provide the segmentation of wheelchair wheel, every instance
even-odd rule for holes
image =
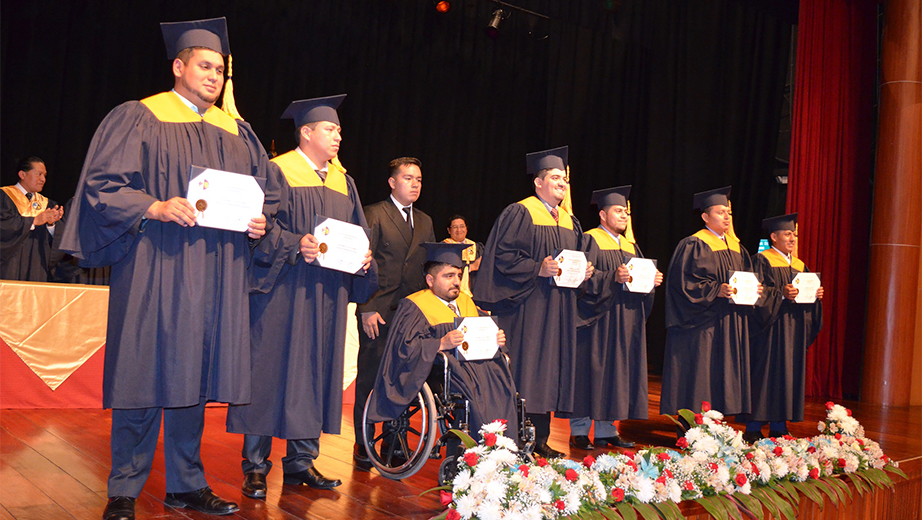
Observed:
[[[440,463],[438,474],[438,485],[443,486],[450,483],[458,473],[458,455],[449,455]]]
[[[421,469],[428,459],[439,434],[437,422],[437,409],[434,397],[428,385],[424,384],[421,390],[400,417],[395,420],[370,425],[365,419],[363,430],[365,448],[372,463],[383,476],[397,480],[413,475]],[[369,404],[372,398],[370,394],[362,419],[367,418]]]

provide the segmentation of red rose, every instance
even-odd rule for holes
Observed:
[[[590,455],[588,456],[587,456],[583,459],[583,463],[585,467],[590,468],[595,462],[595,458]]]
[[[717,464],[712,462],[713,463],[709,463],[708,466],[713,472],[717,472],[719,468]]]
[[[783,454],[783,450],[780,446],[776,446],[773,450],[773,454],[776,456],[780,456]]]
[[[484,438],[486,446],[491,447],[495,445],[496,443],[497,438],[496,434],[492,433],[485,433]]]
[[[624,490],[619,488],[613,488],[612,491],[612,495],[616,503],[617,502],[622,502],[624,499]]]
[[[657,459],[663,461],[667,461],[671,459],[670,455],[665,452],[661,452],[657,454]]]
[[[478,457],[476,453],[470,452],[464,454],[464,460],[468,466],[472,467],[476,465],[478,461]]]
[[[719,420],[715,419],[713,421],[715,425],[720,425],[723,423]]]
[[[660,475],[656,480],[656,482],[661,484],[665,484],[666,479],[665,475]]]
[[[460,520],[461,518],[460,514],[454,509],[449,509],[446,516],[446,520]]]
[[[686,480],[683,485],[683,486],[686,491],[690,491],[694,490],[694,484],[690,481]]]
[[[638,468],[636,464],[631,460],[632,461],[628,461],[626,464],[630,467],[636,472],[638,471]]]
[[[741,487],[745,485],[747,482],[747,478],[745,474],[743,473],[738,473],[735,478],[735,481],[737,485]]]
[[[789,441],[794,439],[794,437],[789,434],[787,434],[782,437],[786,440],[790,440]]]
[[[574,482],[578,479],[578,475],[576,471],[572,469],[566,469],[564,477],[565,475],[566,480],[571,481],[569,482]]]
[[[842,435],[840,433],[836,433],[834,436],[837,440],[841,439]]]
[[[827,410],[832,410],[835,405],[834,404],[832,401],[830,401],[825,404]]]
[[[698,413],[700,414],[695,414],[694,418],[695,420],[695,424],[699,425],[703,424],[703,418],[702,414]]]
[[[447,506],[453,502],[453,497],[452,493],[445,490],[440,490],[440,501],[443,507]]]
[[[558,499],[555,503],[556,508],[560,511],[563,511],[565,508],[565,504],[563,500]]]
[[[688,447],[688,443],[686,438],[684,437],[679,437],[676,443],[676,446],[681,449],[684,449]]]
[[[862,439],[858,438],[860,439],[856,439],[858,444],[863,447],[865,446],[865,445]]]
[[[819,470],[818,468],[814,468],[809,471],[809,477],[812,479],[818,479],[819,477]]]
[[[711,406],[709,402],[707,401],[702,401],[701,407],[701,411],[703,412],[707,412],[711,410]]]
[[[750,464],[750,467],[753,472],[756,476],[760,476],[760,472],[758,468],[755,464]]]
[[[508,419],[499,419],[496,421],[503,425],[506,425],[508,421],[506,420]]]
[[[852,416],[852,411],[850,409],[846,409],[847,415],[848,416]]]
[[[674,478],[673,474],[667,467],[664,471],[665,475],[669,478]]]
[[[526,464],[521,464],[518,469],[522,473],[523,477],[528,478],[529,468]]]
[[[809,454],[810,453],[815,453],[816,451],[816,449],[813,445],[809,446],[807,450]]]
[[[635,456],[635,452],[634,452],[630,450],[626,450],[622,452],[623,455],[631,459],[633,459]]]
[[[545,458],[541,457],[541,458],[536,459],[536,464],[540,467],[546,467],[548,464],[547,460]]]
[[[844,458],[839,458],[837,461],[837,463],[838,467],[843,468],[846,466],[846,462]]]
[[[754,459],[754,457],[755,457],[753,452],[747,452],[745,456],[750,461]]]

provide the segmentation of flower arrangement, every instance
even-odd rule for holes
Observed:
[[[537,458],[534,462],[525,462],[514,441],[505,436],[506,422],[498,421],[482,426],[480,445],[459,431],[467,449],[458,461],[458,472],[450,485],[439,488],[445,512],[437,517],[449,520],[549,519],[568,517],[671,519],[683,518],[676,503],[694,499],[716,518],[738,517],[743,509],[761,518],[763,507],[777,517],[793,519],[800,494],[821,505],[826,496],[835,503],[846,500],[852,492],[838,475],[848,477],[861,493],[873,486],[882,488],[894,486],[886,472],[906,476],[881,450],[878,444],[864,437],[864,430],[845,408],[827,402],[827,419],[819,424],[821,434],[810,439],[790,437],[763,439],[753,446],[744,442],[741,434],[725,423],[723,415],[704,402],[700,413],[682,409],[679,413],[692,426],[675,445],[683,452],[662,448],[588,456],[581,461]]]

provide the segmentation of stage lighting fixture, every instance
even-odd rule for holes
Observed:
[[[434,5],[436,10],[441,13],[447,13],[451,8],[451,2],[447,0],[433,0]]]
[[[491,19],[485,31],[488,36],[495,39],[499,33],[499,27],[502,20],[508,16],[508,14],[500,8],[498,8],[493,11]]]

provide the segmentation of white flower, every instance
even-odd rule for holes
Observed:
[[[839,421],[849,416],[846,409],[840,405],[834,405],[832,409],[827,412],[827,416],[828,420],[833,421]]]
[[[474,515],[477,504],[476,498],[470,495],[466,495],[455,499],[456,508],[462,519],[469,519]]]
[[[656,493],[653,480],[641,476],[636,483],[636,489],[634,490],[634,495],[640,502],[649,503],[654,497]]]
[[[515,443],[515,441],[507,437],[503,436],[498,436],[495,446],[496,448],[500,448],[512,452],[518,452],[518,448]]]
[[[460,470],[453,480],[453,493],[456,494],[469,488],[471,481],[471,474],[470,469],[466,468],[461,470]]]
[[[825,422],[821,421],[819,422],[818,423],[818,431],[822,432],[823,431],[825,430],[826,426]]]
[[[482,435],[486,433],[493,433],[499,435],[506,431],[507,425],[499,420],[497,420],[490,423],[483,425],[480,430],[481,434]]]
[[[699,451],[711,456],[716,455],[718,452],[720,447],[717,441],[710,437],[703,437],[699,439],[691,446],[694,451]]]

